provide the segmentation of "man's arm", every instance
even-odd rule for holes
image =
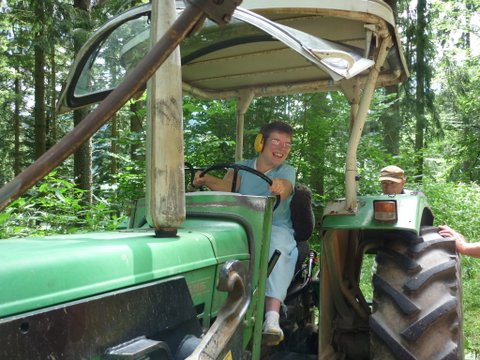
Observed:
[[[269,190],[275,195],[280,195],[281,200],[285,200],[292,194],[295,183],[296,177],[296,170],[291,166],[285,163],[280,169],[275,178],[272,179],[272,186],[269,187]]]
[[[471,243],[463,242],[463,244],[459,244],[457,240],[456,241],[456,247],[458,252],[462,254],[472,256],[478,258],[480,258],[480,243]]]
[[[201,172],[199,171],[195,173],[195,177],[193,181],[193,185],[197,187],[206,186],[210,189],[214,191],[221,191],[230,192],[232,184],[233,178],[233,171],[228,171],[224,178],[222,179],[207,174],[202,177],[200,177]]]
[[[440,225],[439,227],[440,229],[439,234],[445,237],[450,237],[455,239],[456,245],[456,249],[458,253],[479,258],[480,258],[480,243],[470,243],[466,242],[464,236],[446,225]]]

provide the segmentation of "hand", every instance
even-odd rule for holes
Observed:
[[[195,174],[193,181],[193,185],[196,187],[206,186],[206,177],[204,176],[200,177],[201,171],[197,171]]]
[[[272,185],[269,186],[269,190],[272,194],[276,195],[280,195],[280,196],[282,200],[287,198],[291,193],[292,189],[292,185],[291,184],[288,180],[284,179],[274,178],[276,179],[272,179]]]
[[[467,246],[467,242],[465,241],[464,236],[451,228],[447,225],[441,225],[440,224],[439,229],[440,227],[439,234],[444,237],[449,237],[455,240],[456,246],[456,251],[459,253],[464,253]]]
[[[279,180],[281,179],[272,179],[272,185],[269,186],[269,190],[272,194],[277,195],[281,195],[281,194],[284,189],[284,187],[282,181]]]

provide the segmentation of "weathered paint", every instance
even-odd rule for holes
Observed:
[[[322,228],[326,230],[335,229],[390,229],[407,230],[418,233],[424,211],[430,212],[425,196],[421,194],[417,195],[412,195],[403,194],[399,195],[390,195],[362,196],[358,197],[358,213],[349,215],[334,212],[334,203],[329,204],[325,210],[323,217]],[[398,221],[395,223],[384,223],[376,222],[373,218],[373,200],[397,200]],[[340,207],[343,207],[344,200],[339,200]]]
[[[177,229],[185,218],[183,122],[182,109],[182,78],[181,71],[180,50],[178,46],[170,55],[148,82],[147,131],[147,173],[146,182],[147,194],[146,198],[148,223],[158,230],[168,230]],[[150,35],[152,46],[165,34],[176,19],[175,0],[156,2],[152,3],[152,16]]]

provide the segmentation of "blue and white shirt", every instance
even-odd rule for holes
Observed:
[[[292,229],[290,206],[293,194],[293,190],[295,186],[296,172],[295,168],[285,162],[279,166],[272,169],[266,172],[265,175],[271,179],[279,178],[288,180],[292,185],[292,194],[286,199],[281,201],[278,207],[273,213],[273,225],[284,227],[288,229]],[[246,195],[269,196],[273,194],[268,189],[268,183],[259,177],[249,172],[240,170],[239,173],[241,177],[239,193]],[[237,163],[249,167],[256,169],[256,162],[257,158],[252,159],[243,160]]]

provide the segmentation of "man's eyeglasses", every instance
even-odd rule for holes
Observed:
[[[287,149],[291,149],[292,145],[292,143],[288,142],[282,142],[281,140],[274,138],[270,139],[269,138],[270,143],[274,146],[279,146],[283,147]]]

